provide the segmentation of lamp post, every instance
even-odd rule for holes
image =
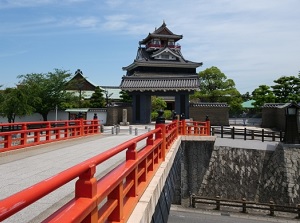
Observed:
[[[299,107],[296,103],[292,103],[286,107],[285,114],[286,118],[285,129],[284,139],[283,142],[287,144],[298,144],[300,143],[300,139],[298,129],[298,111]]]

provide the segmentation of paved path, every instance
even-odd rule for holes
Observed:
[[[118,145],[136,136],[135,128],[137,128],[139,135],[148,131],[145,126],[134,126],[131,135],[128,127],[121,127],[121,131],[118,135],[112,134],[111,127],[106,127],[105,132],[101,135],[85,137],[69,140],[51,143],[43,145],[28,148],[24,151],[19,150],[6,155],[0,154],[0,171],[1,175],[0,186],[0,199],[5,198],[21,190],[31,186],[60,172],[90,158]],[[75,180],[65,185],[58,190],[41,199],[5,221],[4,222],[20,223],[25,222],[39,222],[47,216],[49,211],[54,211],[64,204],[75,195],[73,195]],[[125,153],[121,153],[102,164],[97,166],[97,170],[96,174],[98,177],[108,172],[111,168],[115,166],[125,158]],[[34,213],[42,213],[38,216],[35,216]],[[149,126],[149,128],[154,128],[154,126]]]

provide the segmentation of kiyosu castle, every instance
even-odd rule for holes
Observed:
[[[133,62],[133,63],[123,68],[126,72],[121,81],[120,88],[127,91],[132,95],[133,101],[132,121],[135,123],[149,123],[151,114],[151,96],[156,96],[168,98],[172,101],[170,110],[174,110],[178,114],[185,114],[185,118],[189,118],[189,95],[194,93],[195,90],[199,89],[199,79],[195,69],[203,64],[200,62],[193,62],[185,59],[181,52],[181,47],[178,42],[184,36],[175,34],[167,28],[167,27],[164,21],[163,24],[153,32],[148,34],[143,40],[139,41],[139,45],[136,57]]]

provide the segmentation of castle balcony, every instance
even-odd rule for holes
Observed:
[[[148,43],[146,46],[146,49],[157,49],[165,47],[165,45],[161,44]],[[174,45],[167,45],[169,48],[174,49],[179,49],[180,51],[181,47],[181,46],[177,44],[176,45],[172,44]]]

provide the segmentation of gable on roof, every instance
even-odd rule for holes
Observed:
[[[68,90],[75,90],[94,91],[96,87],[96,86],[86,79],[83,75],[82,71],[79,69],[77,69],[74,76],[67,84],[65,89]]]
[[[157,59],[161,59],[176,60],[178,58],[180,58],[180,55],[176,54],[174,51],[167,47],[163,49],[155,52],[151,55],[152,58]]]
[[[163,20],[163,24],[157,29],[154,29],[156,30],[152,33],[158,34],[169,35],[174,35],[174,33],[169,30],[166,26],[165,22]]]

